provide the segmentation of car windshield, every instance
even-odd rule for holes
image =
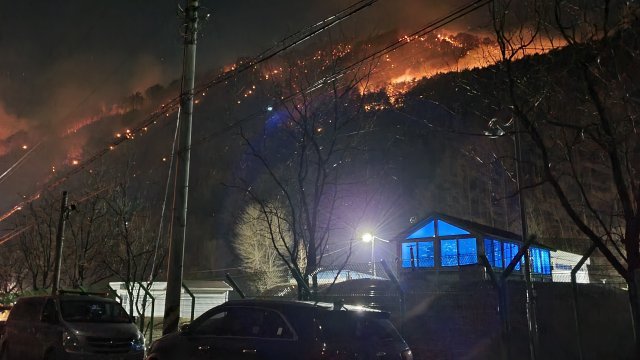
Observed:
[[[96,300],[80,299],[74,300],[61,300],[61,312],[63,320],[70,322],[114,323],[127,323],[131,321],[129,316],[119,303]]]

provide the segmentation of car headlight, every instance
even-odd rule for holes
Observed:
[[[144,351],[145,349],[145,342],[144,335],[140,332],[138,332],[137,337],[133,340],[131,344],[134,351]]]
[[[401,353],[402,360],[413,360],[413,355],[411,350],[409,349],[405,350]]]
[[[64,350],[68,352],[80,352],[81,350],[81,346],[79,340],[75,334],[72,331],[66,330],[62,332],[62,345]]]

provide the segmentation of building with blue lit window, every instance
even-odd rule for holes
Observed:
[[[469,276],[477,275],[484,276],[484,269],[479,258],[479,254],[485,254],[494,271],[499,272],[503,270],[517,254],[523,243],[520,235],[503,230],[442,214],[435,213],[394,237],[398,245],[398,269],[400,274],[406,274],[410,272],[432,272],[453,274],[463,272]],[[552,277],[551,254],[553,250],[540,244],[534,244],[530,246],[531,272],[533,278],[544,281],[551,281]],[[514,274],[522,274],[523,260],[515,266]]]

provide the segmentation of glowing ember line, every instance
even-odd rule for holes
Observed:
[[[34,226],[33,222],[32,224],[27,225],[22,228],[17,229],[14,231],[1,238],[0,239],[0,245],[1,245],[19,235]]]
[[[3,173],[0,176],[0,183],[4,182],[7,177],[18,167],[26,160],[33,151],[35,151],[42,142],[41,140],[39,143],[38,143],[28,151]]]
[[[78,121],[72,126],[65,131],[63,135],[66,136],[76,132],[83,128],[96,122],[106,117],[126,114],[129,111],[117,105],[113,105],[109,108],[104,108],[96,115],[90,116],[85,118]]]
[[[22,210],[24,206],[36,200],[40,197],[40,193],[39,192],[37,193],[26,200],[23,201],[19,204],[13,207],[12,209],[0,216],[0,222],[4,221],[6,219],[12,215],[16,212]]]

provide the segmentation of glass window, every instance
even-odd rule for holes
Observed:
[[[457,242],[456,238],[451,240],[441,240],[440,244],[441,246],[441,265],[445,267],[452,266],[458,266],[458,255]]]
[[[438,235],[440,236],[455,235],[465,235],[470,234],[469,232],[446,222],[441,220],[438,220]]]
[[[205,319],[199,319],[194,332],[199,335],[204,335],[221,336],[226,335],[225,327],[226,321],[227,311],[221,311],[216,313]]]
[[[485,238],[484,241],[485,250],[485,254],[490,264],[495,268],[503,268],[502,243],[501,241],[489,238]]]
[[[205,314],[194,323],[194,333],[199,335],[216,336],[247,337],[252,337],[285,339],[289,339],[293,338],[293,332],[281,315],[274,311],[265,309],[248,307],[231,307],[233,308],[222,309],[210,314]]]
[[[19,299],[16,305],[14,306],[9,315],[9,318],[14,320],[29,321],[38,321],[41,314],[45,299],[43,298],[35,297],[33,298],[25,298]]]
[[[543,249],[541,249],[542,257],[542,273],[546,275],[550,275],[551,273],[550,254],[549,250]]]
[[[293,338],[293,333],[285,321],[280,314],[274,311],[270,311],[266,310],[263,318],[262,325],[261,337],[265,338],[276,339],[289,339]]]
[[[536,274],[551,275],[550,256],[549,250],[535,247],[531,247],[530,250],[531,263],[531,267],[532,273]]]
[[[427,241],[423,242],[418,242],[418,247],[417,256],[418,260],[417,267],[434,267],[434,246],[433,241]]]
[[[411,242],[402,244],[402,268],[421,267],[434,267],[434,246],[433,241],[424,241],[422,242]]]
[[[501,242],[498,240],[492,240],[493,244],[492,246],[493,250],[493,260],[494,260],[492,264],[494,267],[501,268],[503,267],[503,262],[502,249]]]
[[[484,240],[484,247],[485,255],[487,259],[490,264],[493,264],[494,260],[493,244],[493,240],[486,238]]]
[[[407,239],[414,239],[421,238],[434,237],[435,235],[435,230],[434,221],[432,220],[426,225],[417,231],[410,235]]]
[[[402,268],[409,268],[414,267],[417,265],[415,262],[417,250],[417,242],[410,242],[408,243],[402,243]]]
[[[462,238],[464,239],[458,239],[459,265],[463,265],[472,264],[477,264],[477,247],[475,238]]]
[[[505,242],[504,244],[503,242],[504,264],[505,269],[508,265],[510,263],[517,253],[519,249],[519,245],[512,243]],[[520,270],[521,266],[520,261],[515,265],[515,270]]]
[[[131,320],[129,316],[119,303],[99,300],[81,299],[74,299],[72,300],[61,300],[60,305],[62,318],[66,321],[73,322],[108,323],[129,323]]]

